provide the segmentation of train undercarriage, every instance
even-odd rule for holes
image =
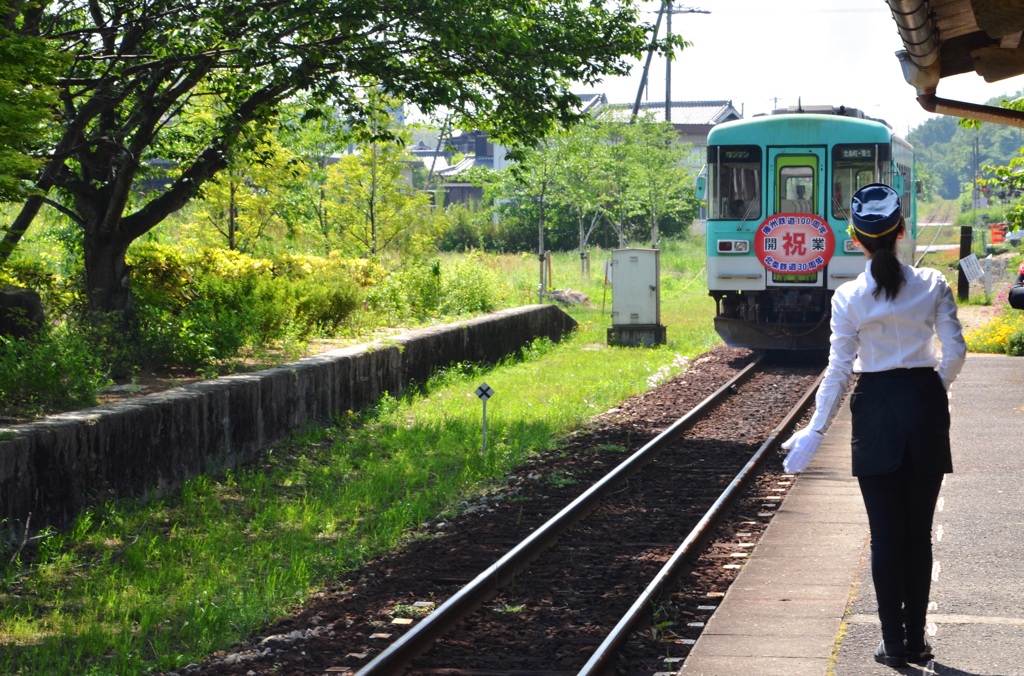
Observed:
[[[709,291],[716,302],[715,328],[726,344],[732,347],[773,350],[828,350],[830,333],[830,307],[831,293],[821,289],[805,288],[774,288],[762,291]]]

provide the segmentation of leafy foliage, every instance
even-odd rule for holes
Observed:
[[[630,124],[612,121],[580,125],[554,135],[542,146],[526,154],[521,164],[494,177],[489,194],[500,203],[499,210],[503,217],[526,217],[536,224],[543,223],[552,244],[584,252],[599,225],[608,224],[615,233],[619,247],[631,242],[651,242],[660,238],[661,225],[690,221],[697,208],[693,186],[693,175],[685,159],[689,148],[678,143],[678,137],[671,125],[647,117]],[[678,228],[670,228],[669,233],[678,234]]]
[[[137,273],[142,334],[147,341],[151,360],[157,364],[182,364],[192,367],[208,367],[236,356],[242,347],[266,345],[300,336],[334,334],[359,307],[364,293],[357,282],[373,280],[366,263],[358,261],[347,264],[311,257],[284,256],[280,261],[254,258],[232,250],[206,249],[191,255],[175,247],[146,243],[133,249],[130,260]],[[350,274],[352,270],[361,271],[361,276]]]
[[[298,220],[294,212],[300,211],[301,188],[309,168],[280,144],[274,136],[268,134],[254,150],[238,150],[233,152],[229,166],[204,185],[202,192],[203,199],[196,202],[196,239],[201,242],[213,244],[216,240],[231,249],[258,254],[275,250],[282,243],[296,237],[290,226]]]
[[[960,196],[965,186],[973,186],[976,171],[984,165],[1000,166],[1007,165],[1024,143],[1019,128],[990,123],[960,124],[956,117],[939,116],[923,123],[908,134],[907,139],[914,146],[922,176],[927,182],[925,193],[947,199],[954,199]],[[986,104],[996,106],[1007,99],[1017,100],[1024,92],[1007,97],[996,97]]]
[[[428,193],[415,191],[403,177],[403,150],[398,144],[372,142],[360,147],[358,154],[346,155],[328,169],[325,191],[329,198],[327,212],[336,229],[334,241],[344,250],[356,255],[375,257],[396,245],[428,220],[429,198]]]
[[[367,293],[367,304],[387,321],[394,322],[410,317],[420,321],[486,313],[508,304],[515,295],[514,288],[486,263],[482,254],[472,253],[468,256],[445,264],[439,259],[425,260],[415,264],[401,266]]]
[[[591,84],[608,75],[625,74],[649,42],[635,2],[606,3],[569,0],[452,0],[441,5],[432,0],[386,5],[365,0],[307,0],[250,7],[216,0],[160,0],[132,6],[110,0],[67,0],[39,7],[39,21],[23,23],[24,38],[53,39],[71,60],[60,81],[61,113],[48,144],[51,149],[30,198],[8,229],[0,253],[1,266],[37,216],[46,194],[83,230],[85,277],[92,312],[131,311],[130,270],[122,259],[130,244],[183,206],[242,153],[258,151],[262,133],[283,108],[303,94],[314,109],[329,102],[351,130],[366,132],[360,141],[385,140],[390,132],[372,125],[381,104],[370,93],[382,90],[431,114],[444,109],[467,126],[489,130],[500,140],[528,145],[541,139],[556,123],[569,124],[580,119],[580,100],[569,90],[572,82]],[[132,189],[142,166],[168,161],[176,170],[168,183],[138,202]],[[661,49],[683,42],[677,38],[658,41]]]
[[[260,259],[230,249],[202,249],[194,251],[167,244],[139,242],[127,257],[135,272],[138,300],[132,333],[123,333],[123,317],[116,314],[84,322],[62,317],[59,308],[68,306],[62,290],[70,286],[69,281],[39,266],[16,265],[23,279],[45,280],[54,291],[45,295],[47,314],[55,327],[34,340],[6,341],[0,356],[0,416],[51,412],[95,404],[98,391],[111,381],[156,370],[182,370],[210,376],[235,368],[243,357],[265,358],[272,349],[281,358],[291,357],[303,342],[318,337],[336,337],[383,324],[393,326],[471,316],[517,303],[513,285],[494,268],[494,258],[479,253],[453,260],[407,258],[392,262],[394,269],[389,271],[381,261],[289,254]],[[5,272],[0,280],[19,280]]]
[[[42,130],[51,117],[51,108],[56,101],[55,74],[64,64],[64,58],[56,52],[53,44],[36,36],[20,34],[10,26],[0,25],[0,202],[16,201],[27,196],[30,180],[41,164],[40,154],[44,151],[45,145]],[[0,2],[0,13],[15,24],[22,25],[39,11],[40,7],[34,3],[19,3],[13,6],[7,2]]]
[[[93,344],[87,338],[85,333],[67,325],[54,331],[47,331],[33,339],[16,339],[0,336],[0,414],[18,416],[31,415],[54,410],[64,410],[95,405],[97,391],[110,381],[105,377],[102,361]]]

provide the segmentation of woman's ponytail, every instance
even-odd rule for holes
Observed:
[[[896,297],[900,289],[906,282],[900,262],[896,255],[896,247],[899,236],[903,233],[905,225],[901,219],[901,224],[891,234],[877,239],[863,238],[861,245],[871,253],[870,271],[877,285],[872,293],[876,300],[883,291],[887,301]]]

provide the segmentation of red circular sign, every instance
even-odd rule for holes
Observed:
[[[802,274],[814,272],[824,267],[830,261],[835,249],[835,237],[827,221],[817,215],[805,213],[779,213],[768,217],[759,226],[755,235],[754,244],[756,255],[764,267],[771,271],[786,274]]]

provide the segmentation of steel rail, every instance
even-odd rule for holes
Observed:
[[[914,263],[915,267],[920,266],[921,262],[926,255],[932,252],[931,248],[937,240],[943,229],[944,225],[936,225],[936,232],[930,243],[926,245],[924,250]],[[948,216],[951,209],[951,204],[945,204],[943,214],[938,220],[945,221]]]
[[[664,591],[684,574],[690,565],[690,561],[703,551],[717,526],[727,517],[733,505],[751,480],[757,475],[777,440],[790,429],[812,402],[823,377],[823,372],[784,419],[772,432],[684,540],[670,559],[657,574],[579,672],[577,676],[591,676],[613,673],[613,659],[634,629],[650,615],[653,602],[663,595]]]
[[[749,379],[763,358],[763,354],[758,356],[734,377],[615,468],[456,593],[357,672],[356,676],[393,676],[429,647],[442,635],[471,613],[508,583],[574,524],[598,506],[599,502],[629,477],[654,459],[663,446],[695,423],[710,408],[727,396],[738,385]]]

